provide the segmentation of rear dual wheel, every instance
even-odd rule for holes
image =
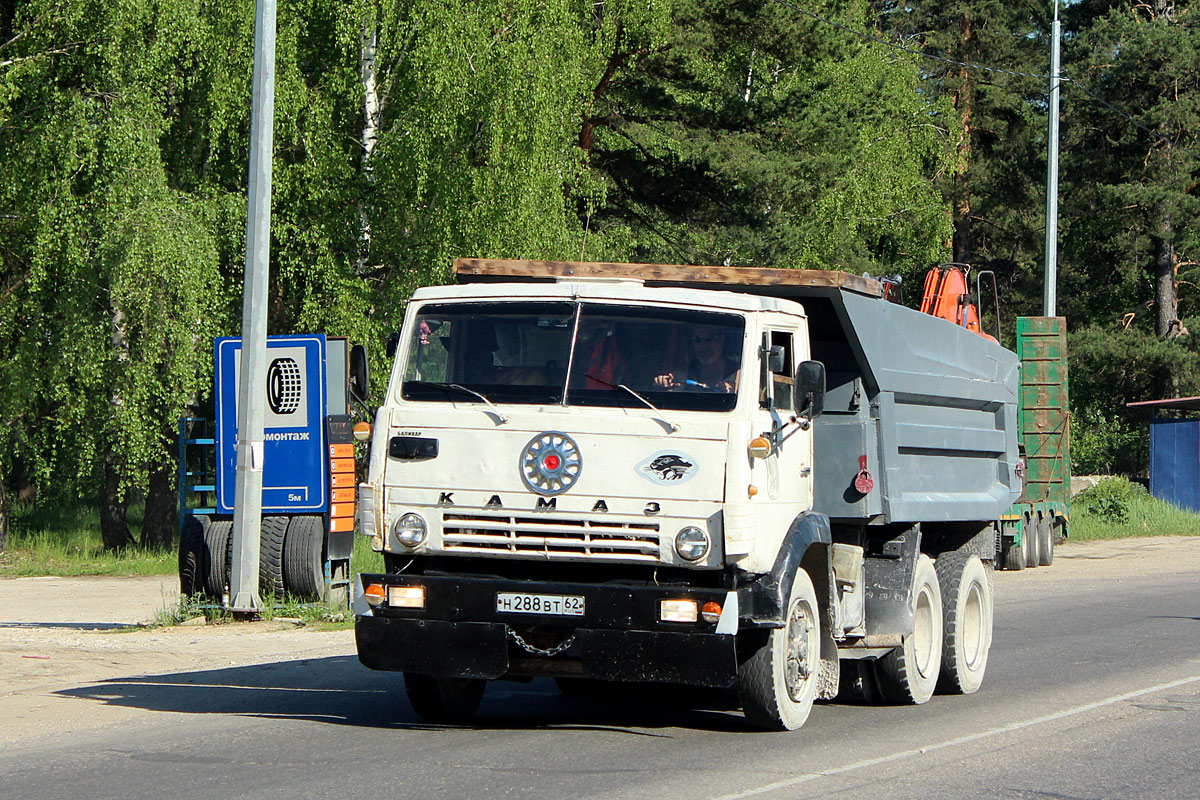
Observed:
[[[944,619],[940,674],[936,689],[941,693],[968,694],[978,690],[983,679],[992,637],[993,603],[992,583],[989,568],[975,555],[956,551],[942,554],[936,561],[936,571],[940,586]]]
[[[902,645],[876,661],[876,675],[880,692],[887,701],[899,704],[922,704],[930,699],[937,684],[941,667],[943,644],[943,614],[942,593],[933,561],[928,556],[920,555],[914,577],[915,612],[913,632],[903,638]]]

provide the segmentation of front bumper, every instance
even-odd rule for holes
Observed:
[[[666,682],[715,687],[731,686],[736,676],[737,595],[723,590],[663,586],[605,585],[563,582],[528,582],[503,579],[437,575],[360,575],[356,591],[356,642],[360,661],[369,668],[456,677],[493,679],[531,674],[577,676],[613,681]],[[582,616],[536,615],[497,611],[496,595],[501,592],[583,596],[585,609]],[[361,596],[362,585],[424,586],[426,607],[421,610],[367,605]],[[661,599],[694,599],[700,607],[710,599],[724,606],[719,622],[673,623],[658,620]],[[570,638],[573,644],[552,656],[542,656],[518,645],[520,640],[545,642],[541,647]]]

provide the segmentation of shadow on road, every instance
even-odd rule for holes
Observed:
[[[365,670],[352,655],[116,679],[56,692],[59,696],[95,700],[118,706],[179,713],[233,715],[310,721],[330,724],[391,729],[433,730],[459,726],[430,725],[421,721],[407,701],[401,674]],[[489,730],[534,729],[603,729],[639,736],[671,736],[660,729],[683,728],[721,732],[750,732],[739,711],[735,693],[678,687],[613,686],[589,697],[569,697],[560,693],[552,681],[541,679],[528,684],[494,681],[488,687],[475,722],[466,728]]]

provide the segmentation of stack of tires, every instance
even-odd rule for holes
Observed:
[[[291,596],[300,600],[328,599],[324,551],[324,522],[321,516],[290,516],[272,515],[262,517],[260,542],[259,591],[264,598]],[[186,520],[180,535],[179,568],[182,595],[226,603],[230,584],[233,540],[231,519],[196,515]]]

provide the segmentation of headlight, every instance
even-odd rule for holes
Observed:
[[[408,513],[398,518],[393,527],[393,531],[400,543],[407,548],[416,548],[424,542],[427,534],[427,524],[420,515],[413,513]]]
[[[708,552],[710,545],[709,537],[706,531],[694,526],[688,526],[679,531],[675,538],[675,549],[680,557],[688,561],[696,561],[702,559]]]

